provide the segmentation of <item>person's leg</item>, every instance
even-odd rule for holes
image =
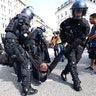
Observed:
[[[96,58],[95,61],[94,65],[96,65]]]
[[[22,95],[26,95],[24,96],[33,94],[37,93],[37,90],[31,87],[31,62],[29,60],[25,60],[21,65],[21,69],[22,81]]]
[[[48,50],[48,49],[47,47],[44,51],[44,60],[46,63],[50,63],[51,61]]]
[[[83,51],[83,47],[82,46],[78,46],[77,48],[73,50],[72,54],[71,54],[69,59],[70,63],[69,62],[70,68],[70,72],[72,77],[73,83],[73,88],[77,91],[81,91],[82,89],[80,85],[81,81],[80,81],[78,76],[77,65],[81,58]]]
[[[62,45],[60,44],[58,44],[58,53],[60,53],[62,49]],[[63,63],[64,59],[63,56],[62,54],[61,60]]]
[[[91,63],[89,67],[85,68],[86,69],[94,70],[94,67],[95,59],[91,59]]]
[[[93,70],[94,68],[95,59],[91,59],[91,64],[90,66]]]
[[[21,67],[19,63],[15,62],[13,64],[13,68],[15,72],[16,76],[17,74],[17,78],[18,80],[16,81],[21,82],[22,79],[21,74]]]
[[[65,56],[64,58],[64,54],[61,58],[62,62],[64,62]],[[61,44],[61,50],[63,50],[63,44]]]
[[[56,49],[54,45],[54,55],[56,58],[57,54]]]
[[[73,86],[74,90],[79,91],[83,90],[82,89],[80,85],[81,81],[80,81],[78,76],[77,67],[75,63],[70,63],[70,71],[72,78],[73,82]]]
[[[67,64],[64,70],[61,72],[61,76],[62,80],[67,81],[67,74],[69,74],[70,69],[68,68],[70,68],[69,64]]]
[[[72,77],[73,82],[73,86],[74,90],[79,91],[83,90],[82,89],[80,85],[81,81],[79,80],[77,68],[77,64],[81,57],[81,55],[83,50],[80,51],[80,49],[78,50],[79,49],[76,49],[72,50],[72,51],[69,56],[68,59],[68,63],[70,68],[68,69],[70,69],[70,73]],[[78,59],[76,57],[77,55]]]
[[[59,56],[56,56],[52,62],[48,67],[49,71],[50,69],[49,74],[54,70],[55,66],[56,67],[62,56],[64,54],[62,50],[58,55]]]
[[[24,95],[24,96],[33,94],[37,93],[37,90],[31,87],[31,74],[32,70],[31,72],[32,68],[32,64],[29,59],[28,60],[25,52],[25,51],[22,47],[21,45],[16,45],[15,47],[14,45],[14,50],[17,54],[16,55],[18,54],[17,61],[18,61],[17,65],[19,62],[21,69],[22,83],[21,82],[22,90],[22,95]],[[23,52],[23,56],[22,54]],[[31,57],[30,58],[31,60]]]
[[[87,69],[94,70],[94,66],[96,59],[96,47],[92,47],[91,50],[91,52],[89,54],[89,58],[91,59],[90,66],[84,69]]]
[[[90,65],[91,69],[95,70],[94,69],[94,65],[96,60],[96,47],[91,48],[93,49],[93,55],[92,53],[93,57],[91,59],[91,64]]]
[[[79,80],[78,75],[77,69],[76,60],[75,51],[73,50],[68,56],[67,54],[68,63],[64,70],[63,70],[61,74],[61,78],[65,81],[67,80],[66,76],[70,71],[70,73],[72,77],[73,83],[73,87],[76,91],[80,91],[81,90],[81,86],[80,85],[81,81]]]

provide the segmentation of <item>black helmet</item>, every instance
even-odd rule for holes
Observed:
[[[54,34],[56,34],[55,30],[53,33]]]
[[[28,17],[29,16],[30,21],[32,19],[33,19],[34,14],[31,7],[27,6],[29,7],[24,8],[21,12],[21,13],[25,13]]]
[[[40,30],[41,28],[44,33],[46,30],[45,26],[40,26]]]
[[[31,32],[32,32],[37,28],[33,27],[31,28]]]
[[[81,19],[82,16],[86,15],[87,10],[88,8],[84,0],[78,0],[74,3],[73,4],[71,8],[72,12],[72,14],[73,18],[77,19]],[[81,12],[83,14],[80,16],[75,16],[75,11]]]

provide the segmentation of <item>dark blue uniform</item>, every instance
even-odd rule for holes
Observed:
[[[17,71],[20,73],[19,76],[21,75],[22,85],[24,96],[26,96],[28,94],[33,94],[37,92],[36,90],[31,88],[31,72],[32,66],[31,62],[26,53],[25,49],[23,48],[25,45],[27,40],[28,42],[29,38],[29,30],[28,30],[30,26],[29,21],[30,23],[28,16],[23,13],[22,13],[20,14],[19,14],[11,20],[5,31],[6,31],[5,40],[5,45],[4,43],[6,53],[7,53],[10,58],[17,64],[18,64],[17,66],[19,67],[20,71]]]
[[[35,61],[33,67],[33,77],[39,80],[40,81],[44,82],[47,78],[47,75],[46,72],[41,73],[43,72],[40,72],[39,66],[40,68],[40,64],[42,64],[42,62],[45,62],[44,56],[45,57],[47,58],[46,61],[50,61],[50,59],[47,47],[48,45],[46,40],[43,34],[43,30],[39,27],[38,27],[36,28],[35,29],[30,35],[30,48],[31,52],[30,50],[31,55],[34,59]],[[46,50],[46,56],[42,55],[45,54],[42,52],[45,52]],[[46,74],[46,75],[43,76],[42,74]]]
[[[85,39],[86,41],[86,36],[88,35],[90,28],[88,23],[86,19],[83,19],[83,18],[79,20],[75,20],[71,18],[68,19],[61,23],[60,28],[62,29],[60,34],[62,42],[64,43],[67,42],[70,47],[71,45],[71,51],[67,54],[65,55],[68,60],[68,63],[63,71],[62,70],[61,77],[63,73],[64,75],[68,74],[70,71],[72,78],[72,79],[74,82],[78,82],[80,85],[80,81],[78,77],[77,66],[77,64],[80,60],[84,49],[83,48],[84,44],[83,46]],[[75,83],[74,84],[75,86]]]
[[[72,18],[69,18],[65,20],[60,24],[60,28],[61,32],[60,33],[60,37],[62,41],[62,43],[66,43],[68,44],[60,53],[57,57],[58,58],[55,58],[51,65],[49,67],[50,71],[51,71],[55,68],[56,64],[59,60],[62,55],[64,54],[65,56],[68,60],[68,62],[64,70],[62,71],[61,76],[64,81],[66,81],[66,76],[70,71],[70,73],[72,77],[73,83],[73,87],[76,91],[80,91],[82,89],[80,85],[81,81],[79,79],[77,69],[77,65],[80,60],[81,57],[85,46],[84,43],[85,40],[86,42],[86,36],[89,34],[90,28],[88,21],[85,18],[81,17],[85,15],[88,8],[85,2],[86,1],[80,0],[78,0],[74,2],[71,8],[72,12]]]

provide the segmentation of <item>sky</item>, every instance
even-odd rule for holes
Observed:
[[[22,0],[26,5],[30,5],[33,6],[34,10],[34,13],[41,17],[45,22],[45,23],[55,30],[56,30],[56,19],[55,12],[58,10],[56,9],[62,5],[60,4],[62,4],[66,1],[68,0]]]

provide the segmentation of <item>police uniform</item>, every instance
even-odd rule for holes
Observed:
[[[33,14],[31,9],[29,8],[31,7],[27,7],[23,9],[21,13],[16,15],[16,17],[12,18],[12,19],[9,23],[5,30],[6,33],[5,38],[6,40],[4,46],[5,46],[5,50],[8,55],[8,57],[9,55],[11,59],[15,61],[13,62],[16,62],[16,64],[20,64],[22,81],[22,94],[25,96],[32,94],[38,93],[37,92],[37,90],[32,88],[31,85],[31,65],[32,65],[29,58],[27,57],[26,52],[23,47],[24,43],[25,40],[25,43],[28,38],[30,23],[29,23],[32,18],[33,18]]]
[[[60,35],[62,42],[65,46],[67,44],[57,57],[57,59],[56,57],[52,63],[51,63],[49,67],[50,71],[51,72],[55,67],[57,63],[60,59],[63,54],[65,55],[65,56],[68,60],[68,62],[65,68],[61,73],[61,78],[65,81],[67,80],[66,76],[70,71],[70,73],[72,77],[73,83],[73,87],[76,91],[80,91],[82,89],[80,85],[81,81],[79,79],[77,69],[77,65],[81,58],[84,48],[85,44],[84,46],[84,41],[86,40],[86,36],[89,34],[90,28],[88,21],[85,18],[81,17],[85,15],[88,8],[85,2],[86,1],[81,0],[81,1],[79,0],[74,2],[71,8],[72,12],[72,18],[69,18],[63,21],[60,25]],[[79,15],[77,14],[76,13],[76,12],[80,14]]]
[[[43,37],[43,32],[44,30],[40,27],[38,27],[36,28],[35,29],[30,35],[30,45],[31,55],[34,59],[35,61],[33,65],[33,77],[38,80],[44,82],[47,78],[47,74],[45,73],[47,72],[41,72],[39,68],[41,67],[39,66],[43,63],[41,62],[44,62],[43,53],[42,52],[44,48],[42,48],[42,43],[44,47],[47,48],[48,44],[47,46],[47,42],[44,36]],[[47,54],[47,59],[51,60],[50,59],[49,55],[47,52],[48,56]],[[46,74],[46,75],[43,76],[43,73]],[[47,51],[46,49],[45,51]]]
[[[66,75],[67,74],[70,72],[72,77],[73,81],[76,82],[80,83],[80,81],[78,77],[77,67],[77,63],[80,61],[83,51],[83,43],[86,38],[87,35],[89,31],[89,25],[86,19],[83,18],[79,20],[71,19],[73,18],[68,18],[68,19],[61,23],[60,27],[62,28],[60,36],[61,36],[61,39],[63,43],[67,42],[69,45],[70,47],[70,45],[74,47],[73,48],[68,54],[65,54],[66,58],[68,59],[68,63],[65,68],[62,72],[62,73]],[[76,40],[78,40],[77,43],[78,43],[76,46]]]

